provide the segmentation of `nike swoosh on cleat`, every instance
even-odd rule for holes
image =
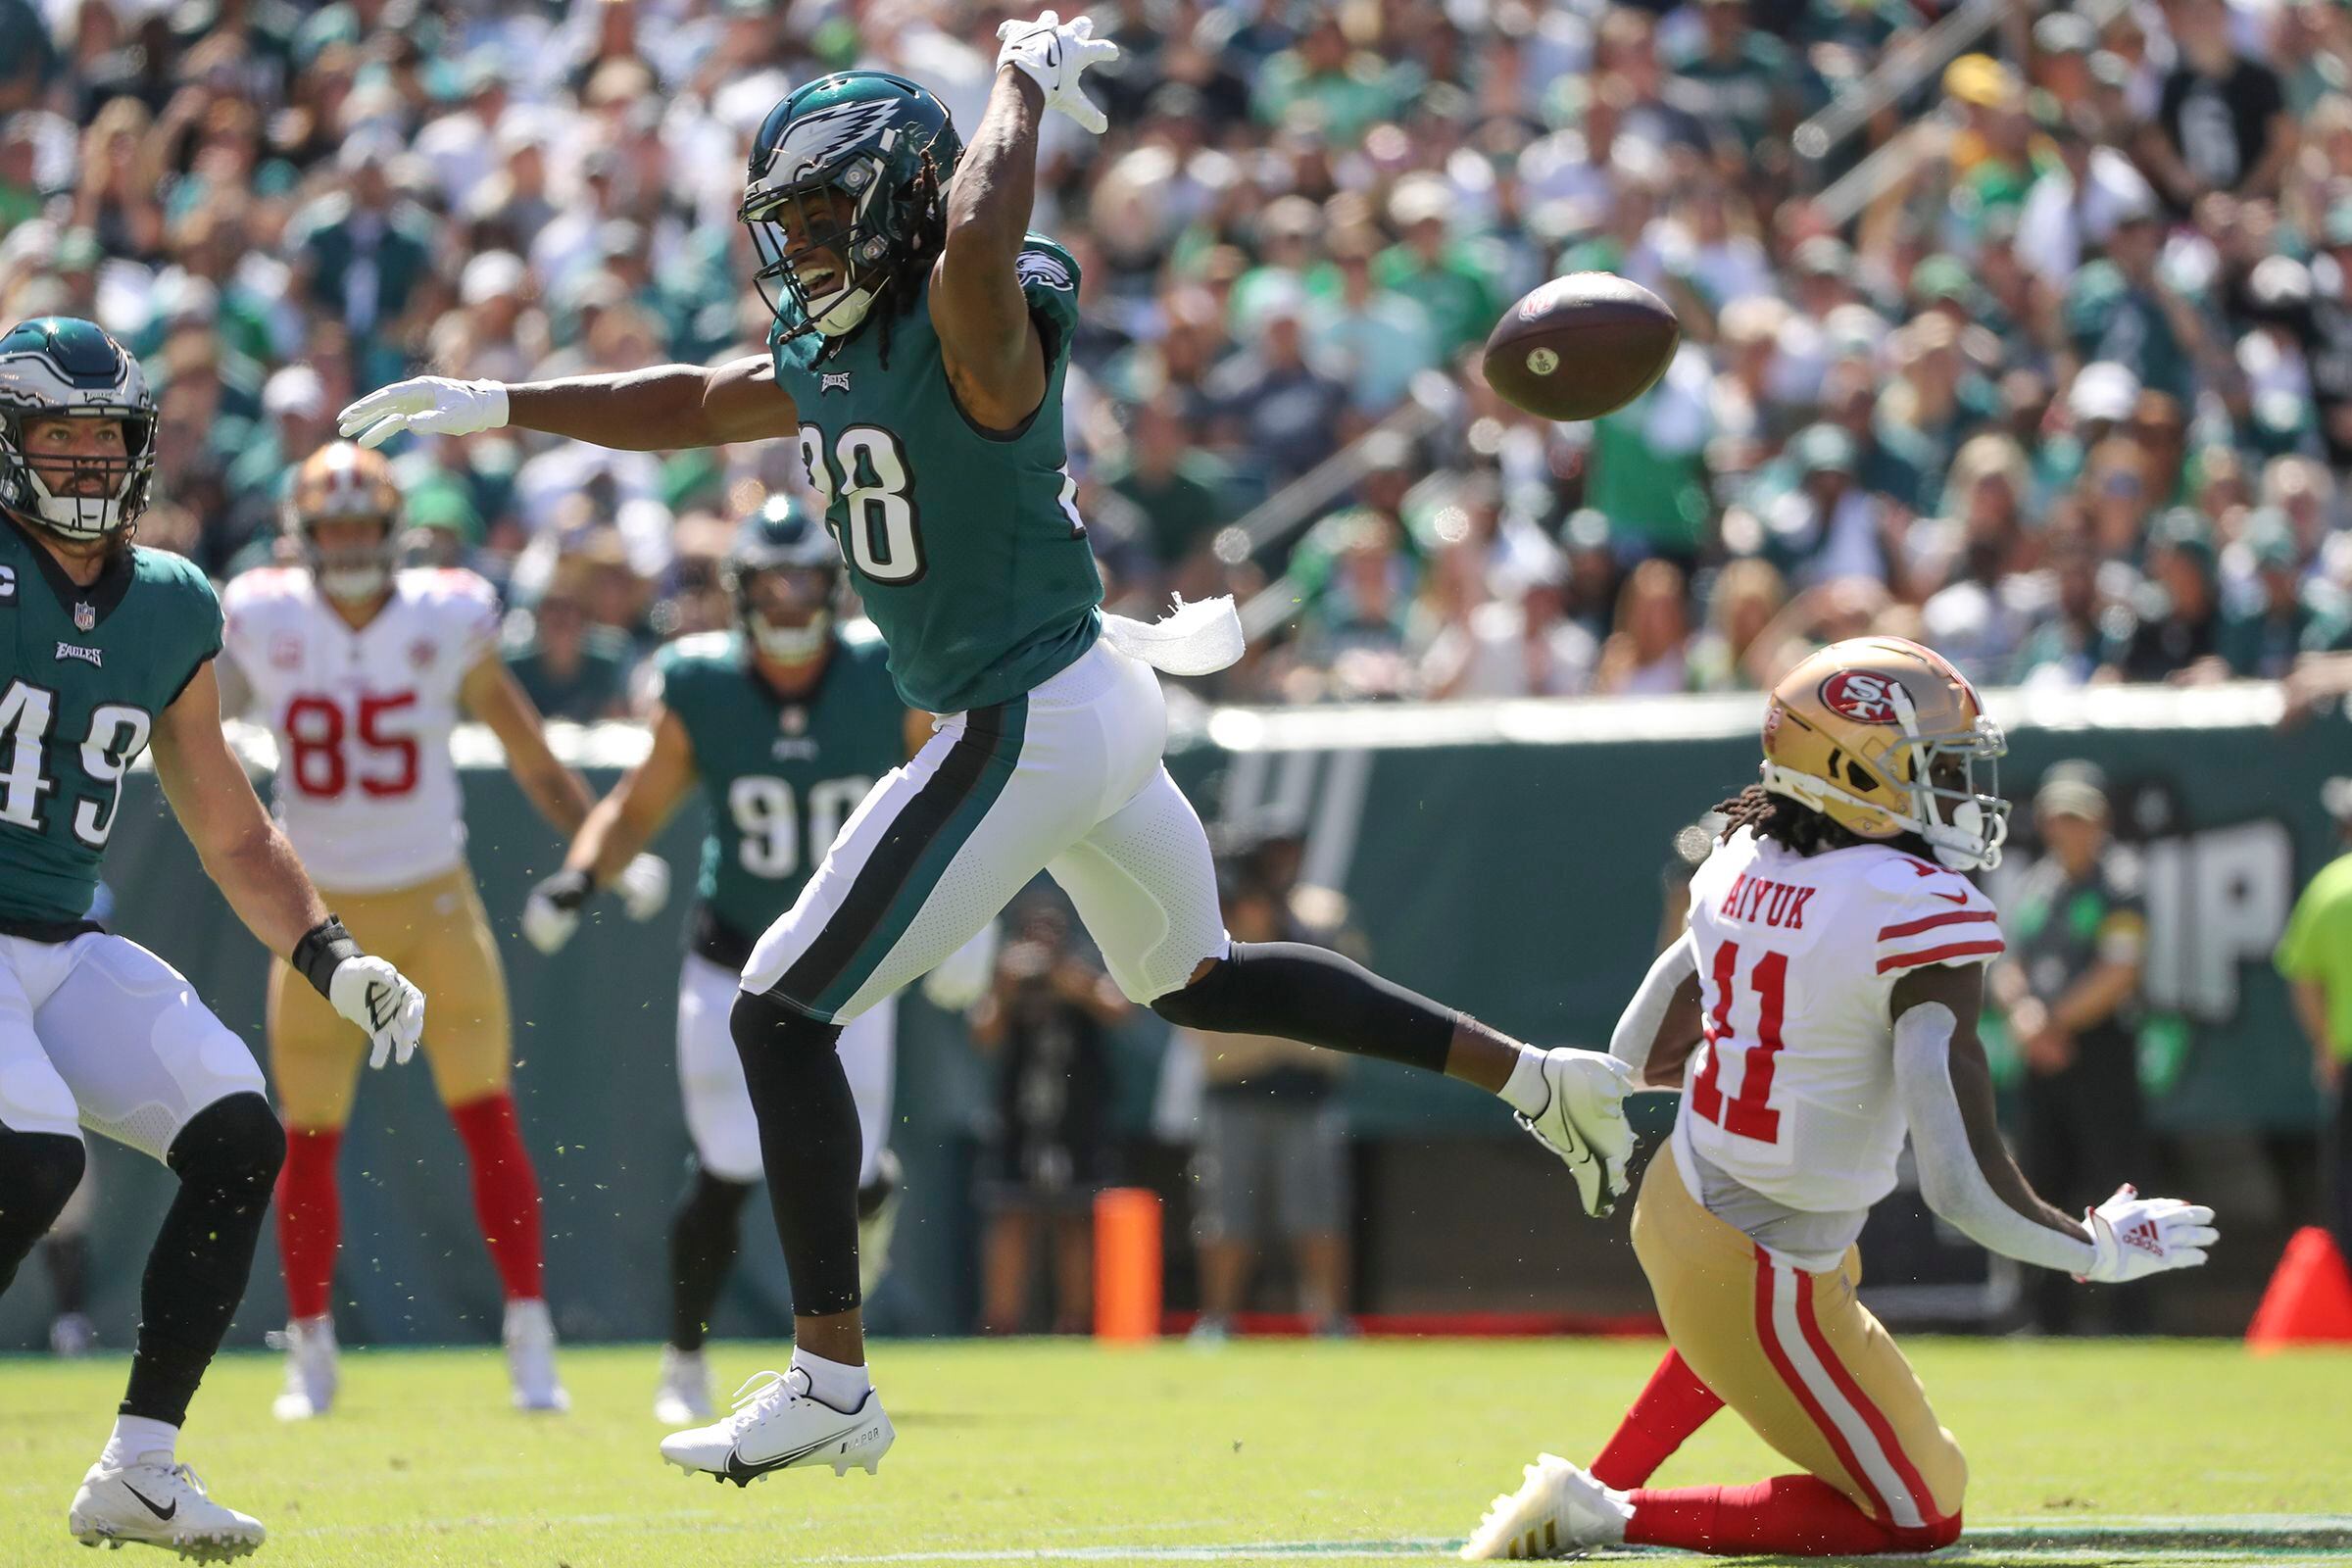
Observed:
[[[735,1480],[739,1486],[791,1464],[836,1442],[847,1439],[857,1427],[855,1423],[801,1447],[755,1464],[742,1459],[739,1448],[731,1449],[720,1474],[726,1479]]]
[[[170,1509],[161,1508],[125,1481],[122,1488],[140,1502],[160,1521],[169,1521],[175,1517],[177,1509],[177,1499],[173,1500]]]

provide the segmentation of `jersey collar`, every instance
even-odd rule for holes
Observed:
[[[136,573],[130,549],[110,558],[95,582],[86,587],[74,582],[46,547],[14,517],[0,512],[0,518],[19,535],[59,604],[71,617],[84,604],[91,609],[93,618],[90,627],[76,627],[86,633],[104,620],[125,596]]]

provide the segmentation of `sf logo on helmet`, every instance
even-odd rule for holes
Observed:
[[[1847,670],[1837,673],[1824,682],[1820,693],[1823,703],[1834,711],[1857,723],[1892,725],[1897,721],[1893,692],[1894,682],[1884,676],[1867,672]]]

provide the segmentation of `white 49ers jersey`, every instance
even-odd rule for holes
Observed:
[[[1892,1074],[1890,995],[1901,975],[1922,966],[1982,964],[2003,950],[1993,906],[1965,877],[1895,849],[1866,844],[1803,857],[1742,828],[1715,850],[1693,878],[1689,922],[1696,943],[1705,1039],[1690,1062],[1676,1135],[1737,1182],[1788,1208],[1817,1212],[1862,1211],[1892,1190],[1905,1128]]]
[[[386,606],[363,628],[355,632],[328,607],[306,568],[263,568],[234,578],[223,593],[224,644],[253,690],[253,717],[274,730],[280,754],[274,791],[277,817],[317,884],[334,892],[367,893],[411,886],[449,872],[463,860],[462,800],[449,746],[465,675],[495,646],[499,611],[490,585],[469,571],[441,569],[401,571]]]

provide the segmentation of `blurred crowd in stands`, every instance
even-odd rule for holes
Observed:
[[[1982,0],[1946,25],[1989,22],[1959,56],[1906,72],[1937,12],[1900,0],[1127,0],[1091,11],[1125,53],[1087,80],[1112,121],[1100,140],[1051,120],[1035,220],[1081,261],[1086,314],[1067,399],[1071,466],[1114,598],[1130,609],[1226,590],[1282,611],[1215,695],[1266,701],[1737,690],[1766,684],[1814,642],[1874,628],[1923,637],[1991,683],[2279,677],[2304,656],[2352,647],[2352,537],[2338,476],[2352,453],[2352,10],[2330,0],[2082,0],[2071,10]],[[881,66],[931,85],[968,131],[985,100],[1004,5],[957,0],[0,0],[0,317],[92,315],[144,357],[161,401],[159,495],[141,533],[225,576],[271,556],[284,478],[352,396],[417,370],[519,380],[758,352],[767,325],[736,210],[750,134],[790,85],[829,68]],[[799,474],[794,444],[644,456],[497,432],[397,452],[416,558],[475,566],[509,597],[516,665],[549,712],[580,719],[622,710],[647,649],[727,617],[719,566],[734,521]],[[1477,374],[1479,345],[1504,307],[1545,277],[1592,268],[1631,275],[1674,305],[1684,346],[1652,391],[1593,425],[1553,426],[1499,404]],[[1844,135],[1798,127],[1888,72],[1918,79]]]

